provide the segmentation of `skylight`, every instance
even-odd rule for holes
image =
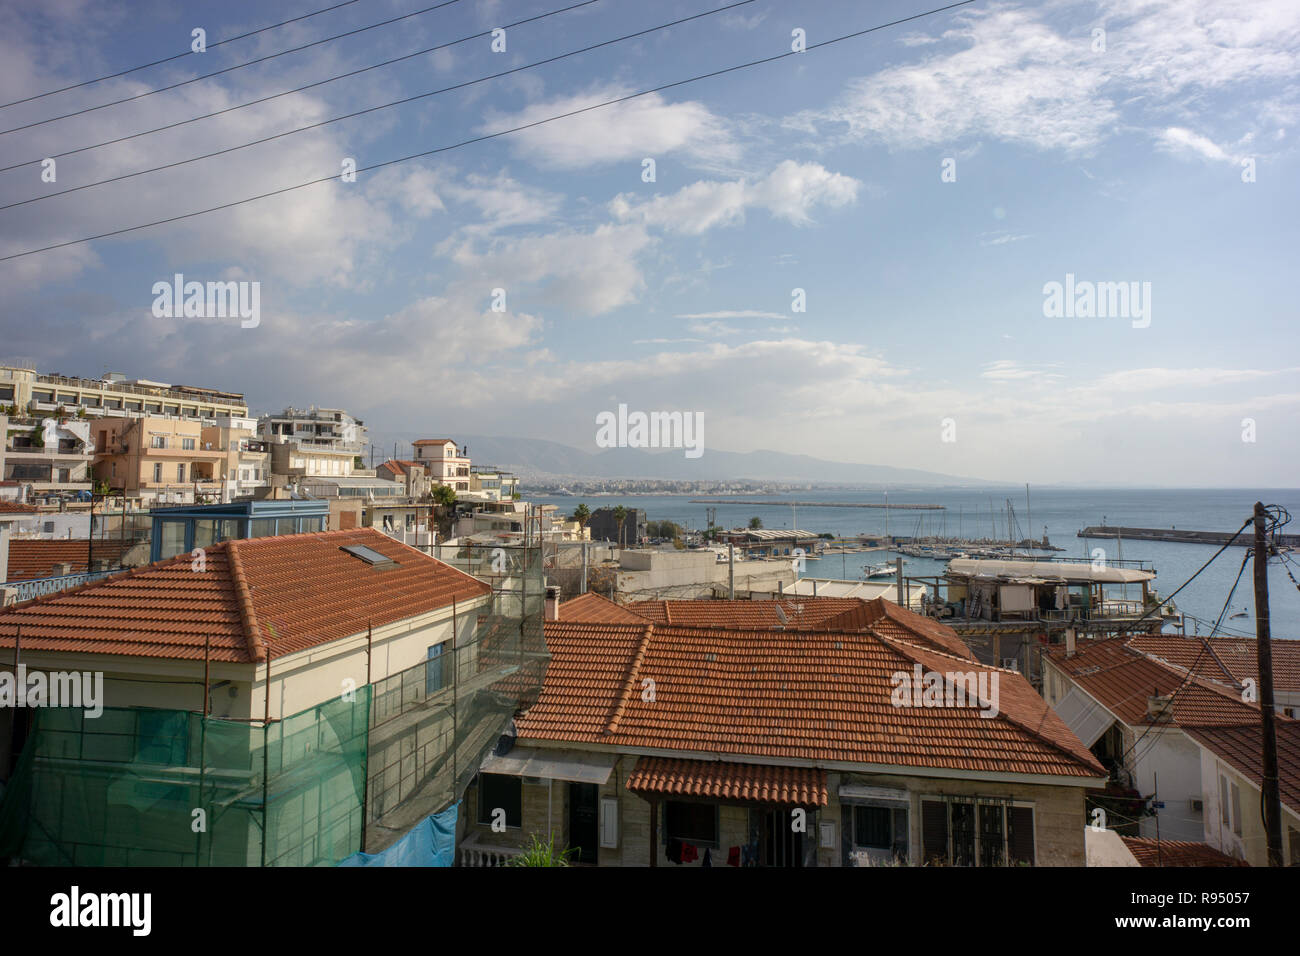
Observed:
[[[398,562],[391,558],[368,547],[360,545],[353,545],[349,546],[341,546],[340,549],[368,564],[382,570],[397,566]]]

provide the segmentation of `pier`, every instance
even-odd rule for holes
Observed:
[[[1224,545],[1233,537],[1232,532],[1199,531],[1194,530],[1138,528],[1111,526],[1089,526],[1078,532],[1077,538],[1114,538],[1212,545]],[[1276,536],[1276,544],[1284,546],[1300,546],[1300,534],[1281,534]],[[1253,546],[1253,538],[1248,529],[1239,534],[1234,544],[1245,547]]]

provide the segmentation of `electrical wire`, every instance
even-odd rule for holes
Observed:
[[[358,168],[355,173],[372,171],[504,136],[656,93],[781,60],[875,32],[970,4],[976,0],[960,0],[951,4],[809,45],[801,52],[790,51],[753,60],[649,88],[507,129],[486,134],[439,147]],[[11,254],[0,258],[2,262],[172,223],[253,202],[339,179],[341,174],[335,174],[195,211]]]
[[[186,159],[124,174],[0,206],[0,211],[79,191],[189,164],[234,152],[371,113],[468,87],[541,66],[607,46],[673,27],[689,21],[717,14],[755,2],[755,0],[737,0],[731,4],[587,46],[576,50],[435,90],[388,102],[218,150]],[[586,0],[587,4],[600,0]]]
[[[334,75],[318,81],[201,115],[109,140],[1,167],[0,173],[40,163],[49,158],[57,159],[150,135],[218,116],[300,92],[419,56],[451,47],[475,39],[480,39],[491,34],[491,29],[480,32],[347,72]],[[501,29],[510,29],[596,3],[603,0],[583,0],[581,2],[511,23],[503,24]],[[24,203],[14,203],[0,208],[8,208]]]
[[[80,88],[123,76],[151,67],[174,61],[194,54],[193,49],[114,73],[33,95],[6,103],[0,104],[0,109],[32,101],[56,94]],[[359,0],[342,0],[344,1],[309,13],[241,34],[206,44],[205,49],[209,50],[229,43],[297,22],[359,2]]]
[[[289,54],[298,52],[336,40],[417,16],[461,2],[461,0],[445,0],[441,3],[368,26],[349,31],[247,61],[141,93],[0,131],[0,135],[5,135],[137,100],[261,63]]]

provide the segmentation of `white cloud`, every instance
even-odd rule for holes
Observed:
[[[1211,160],[1233,162],[1234,158],[1221,147],[1208,138],[1183,127],[1169,127],[1160,132],[1158,139],[1160,146],[1170,152],[1189,152]]]
[[[581,113],[508,135],[517,152],[543,165],[563,169],[578,169],[620,162],[640,162],[645,157],[660,159],[671,154],[683,154],[687,158],[712,164],[734,162],[740,154],[723,121],[702,104],[691,100],[672,104],[657,92]],[[514,128],[555,116],[571,113],[636,92],[632,87],[608,85],[592,89],[585,93],[536,102],[513,114],[492,114],[478,132],[485,134]]]
[[[699,234],[718,226],[736,225],[744,221],[746,208],[764,208],[775,217],[797,225],[811,223],[810,210],[819,205],[839,207],[855,202],[861,183],[853,178],[829,171],[819,164],[785,160],[767,176],[752,183],[744,179],[724,182],[699,181],[671,194],[638,203],[632,194],[621,194],[610,203],[610,210],[620,221],[635,221],[686,234]]]

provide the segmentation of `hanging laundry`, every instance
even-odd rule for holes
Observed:
[[[702,864],[703,867],[712,867],[711,856],[711,851],[706,848]]]
[[[682,858],[683,842],[679,839],[673,838],[668,840],[667,851],[667,856],[670,862],[677,864],[683,863]]]
[[[728,866],[736,867],[740,867],[740,846],[733,846],[729,848],[726,862]]]
[[[681,853],[681,863],[691,863],[696,861],[699,857],[698,851],[695,845],[688,843],[683,843]]]

